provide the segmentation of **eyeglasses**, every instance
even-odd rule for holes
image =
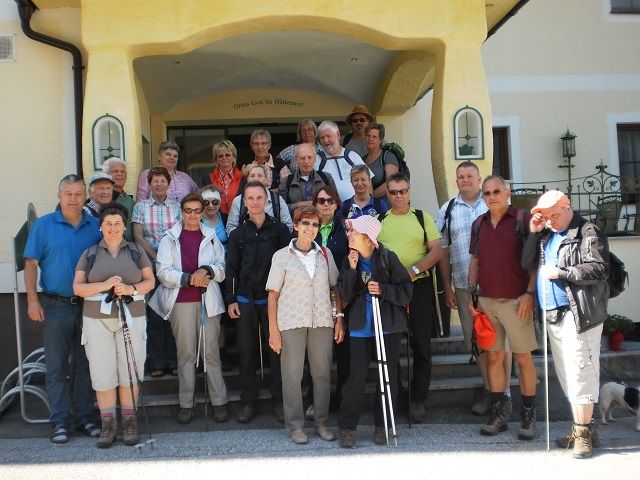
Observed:
[[[362,123],[366,123],[368,120],[368,118],[364,117],[358,117],[356,118],[352,118],[351,122],[354,123],[358,123],[358,122]]]
[[[320,205],[324,205],[325,203],[331,205],[333,205],[337,203],[336,199],[332,198],[317,198],[316,203]]]
[[[255,146],[267,146],[271,143],[267,142],[252,142],[252,145]]]
[[[229,158],[233,157],[233,154],[231,153],[225,153],[221,154],[217,154],[216,157],[217,158]]]
[[[215,199],[213,200],[204,200],[204,204],[205,206],[209,206],[210,204],[214,206],[220,205],[220,200]]]
[[[353,233],[357,233],[357,231],[353,228],[346,228],[345,231],[347,234]]]
[[[404,188],[402,189],[392,190],[388,190],[388,194],[392,195],[393,196],[400,195],[404,195],[408,193],[409,189],[410,188]]]
[[[492,195],[496,196],[503,192],[505,190],[500,189],[496,189],[492,191],[483,191],[483,196],[485,197],[489,197]]]
[[[182,211],[187,214],[193,214],[191,213],[200,214],[204,211],[203,210],[202,208],[183,208]]]
[[[310,226],[314,228],[318,228],[320,227],[320,223],[308,221],[309,220],[302,220],[298,222],[299,225],[308,226]]]

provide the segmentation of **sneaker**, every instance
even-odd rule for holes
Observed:
[[[507,421],[508,423],[505,400],[492,404],[491,409],[491,415],[487,423],[482,427],[480,431],[482,435],[491,436],[497,435],[500,432],[506,431],[508,428]]]
[[[346,429],[344,430],[339,430],[339,435],[338,435],[340,447],[345,448],[355,448],[355,431]]]
[[[293,443],[300,445],[305,444],[307,444],[309,440],[307,435],[300,429],[295,429],[291,431],[291,436]]]
[[[193,414],[193,409],[191,408],[181,408],[179,413],[177,417],[177,422],[180,424],[188,424],[191,422]]]
[[[275,418],[278,423],[285,423],[283,406],[281,403],[277,403],[274,407],[273,410]]]
[[[76,427],[76,431],[82,434],[92,438],[98,438],[101,433],[101,429],[91,422],[87,421]]]
[[[374,430],[373,440],[375,444],[380,445],[387,445],[387,438],[384,427],[382,427],[376,426]]]
[[[116,420],[114,416],[109,416],[102,419],[102,427],[101,432],[96,442],[97,448],[110,448],[116,439]]]
[[[252,405],[243,405],[237,416],[237,422],[240,423],[245,424],[249,423],[253,419],[255,415],[255,411]]]
[[[411,421],[415,423],[423,423],[426,412],[423,402],[411,402],[410,407],[410,413]]]
[[[214,414],[214,421],[217,423],[224,423],[228,421],[228,413],[226,405],[222,405],[218,406],[214,406],[213,408]]]
[[[518,431],[518,438],[522,440],[531,440],[535,437],[536,423],[536,410],[535,406],[530,408],[522,407],[520,414],[520,427]]]
[[[136,419],[135,415],[123,415],[122,419],[123,425],[123,441],[125,445],[130,446],[137,445],[139,442],[139,438]]]
[[[573,430],[572,433],[566,436],[560,436],[555,439],[555,443],[558,447],[566,450],[574,446],[574,441]],[[601,445],[598,432],[597,427],[594,422],[590,424],[592,430],[591,435],[591,442],[593,448],[600,448]]]
[[[312,421],[315,419],[315,415],[314,406],[312,403],[307,409],[305,413],[305,418],[308,420]]]
[[[592,441],[593,429],[591,425],[584,426],[580,425],[573,425],[573,458],[581,459],[584,458],[588,458],[592,456]]]
[[[478,416],[482,416],[487,415],[491,409],[490,392],[486,391],[475,400],[471,409],[472,414]]]
[[[58,423],[57,425],[52,426],[52,434],[50,438],[50,442],[57,444],[63,444],[68,442],[68,434],[67,427]]]

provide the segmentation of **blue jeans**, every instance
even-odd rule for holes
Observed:
[[[43,323],[44,348],[47,372],[46,381],[46,388],[51,410],[49,421],[52,425],[60,424],[69,428],[72,412],[77,426],[89,420],[94,406],[95,393],[91,386],[88,362],[84,348],[81,344],[82,314],[82,304],[72,304],[47,297],[41,296],[40,300],[44,313],[45,319]],[[71,409],[71,399],[73,395],[73,404]],[[74,387],[70,388],[69,382]]]

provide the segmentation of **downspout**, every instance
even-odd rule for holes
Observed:
[[[76,172],[79,176],[83,176],[82,153],[82,129],[83,107],[83,96],[82,73],[83,68],[81,51],[76,46],[68,42],[34,31],[31,27],[30,23],[33,13],[39,8],[30,0],[15,0],[21,21],[22,31],[28,38],[68,52],[72,55],[73,63],[74,97],[75,137],[76,143]]]

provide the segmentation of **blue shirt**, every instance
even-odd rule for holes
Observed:
[[[41,272],[40,279],[40,285],[43,292],[68,297],[74,296],[72,287],[75,275],[75,268],[83,252],[91,246],[98,243],[102,238],[98,219],[83,211],[83,218],[76,228],[65,220],[59,209],[38,219],[32,226],[25,249],[24,256],[38,261]]]
[[[564,287],[563,280],[559,279],[547,280],[543,280],[539,274],[536,281],[537,283],[538,301],[541,307],[543,307],[547,310],[552,310],[560,307],[569,305],[569,301]],[[558,266],[558,254],[561,243],[566,237],[567,232],[553,233],[545,246],[544,254],[546,265],[554,266]],[[543,287],[543,283],[545,288],[546,297],[542,299]]]
[[[224,248],[225,253],[226,255],[227,250],[228,236],[224,225],[220,217],[217,223],[213,228],[203,217],[202,223],[207,226],[214,229],[217,237],[220,242]]]
[[[373,195],[370,194],[369,202],[362,209],[355,203],[355,196],[349,199],[351,204],[348,211],[345,211],[345,207],[344,203],[336,213],[336,215],[347,219],[357,218],[363,215],[369,215],[375,217],[380,214],[386,213],[389,209],[384,201],[380,200],[379,211],[376,209]]]
[[[365,327],[361,330],[351,331],[349,336],[362,338],[374,336],[373,319],[373,312],[371,295],[367,292],[366,295],[366,320]],[[364,282],[366,285],[371,278],[372,268],[372,257],[365,259],[360,255],[359,258],[359,272]]]

